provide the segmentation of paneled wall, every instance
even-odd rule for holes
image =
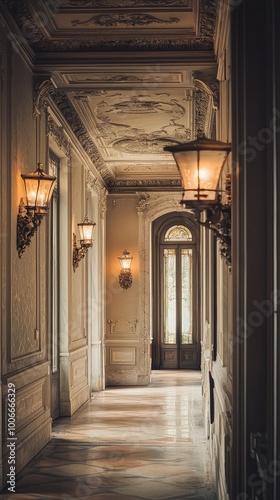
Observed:
[[[203,387],[204,415],[206,434],[210,441],[210,450],[219,498],[225,500],[229,497],[231,489],[232,437],[232,304],[233,297],[232,290],[232,277],[230,269],[220,255],[219,242],[214,240],[212,231],[203,229],[201,235],[202,277],[202,358],[201,363]],[[231,68],[230,37],[229,8],[223,2],[220,6],[217,25],[216,44],[215,48],[218,64],[217,78],[219,82],[219,105],[216,112],[216,139],[225,142],[231,142],[231,84],[230,80]],[[224,189],[225,174],[231,171],[231,155],[222,174],[222,184]]]
[[[1,370],[0,401],[2,426],[0,460],[0,490],[6,485],[9,470],[8,457],[8,387],[15,387],[16,407],[16,472],[20,471],[45,445],[51,437],[52,424],[51,411],[54,404],[58,407],[60,416],[69,416],[89,400],[91,392],[101,390],[104,386],[103,354],[104,336],[104,301],[99,301],[104,285],[104,254],[106,191],[92,164],[68,125],[48,95],[44,94],[44,100],[37,102],[37,114],[34,107],[35,83],[31,58],[20,46],[12,46],[9,40],[9,34],[4,28],[0,33],[0,65],[2,72],[0,99],[0,113],[1,129],[0,140],[1,238],[0,256],[1,262],[1,285],[0,289],[2,309],[0,336]],[[59,251],[59,263],[56,277],[59,289],[57,304],[58,314],[58,341],[55,347],[52,339],[51,320],[52,279],[50,274],[52,253],[51,240],[51,216],[45,217],[31,243],[19,259],[16,246],[17,215],[20,198],[24,196],[24,186],[20,174],[35,171],[37,162],[41,161],[47,172],[49,149],[59,158],[60,179],[58,193],[59,214],[57,244]],[[95,243],[74,273],[73,266],[73,233],[76,233],[79,245],[78,223],[83,221],[86,213],[96,222]],[[58,372],[54,378],[51,350],[58,348]]]
[[[2,32],[2,60],[3,74],[1,98],[1,299],[2,308],[1,323],[1,348],[2,416],[3,422],[2,451],[3,472],[1,482],[3,486],[9,465],[7,459],[9,451],[7,429],[8,420],[7,403],[7,384],[14,384],[16,391],[16,465],[18,471],[49,441],[51,430],[50,405],[50,376],[48,316],[47,271],[47,221],[44,220],[30,247],[26,249],[21,259],[17,255],[16,240],[17,212],[20,199],[24,194],[20,174],[35,170],[40,154],[43,161],[45,148],[44,137],[44,116],[40,121],[40,130],[38,119],[33,119],[33,75],[28,62],[16,47],[12,47],[6,36]],[[41,152],[37,147],[40,142]]]

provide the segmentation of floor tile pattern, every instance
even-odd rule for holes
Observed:
[[[153,371],[151,385],[147,387],[128,387],[109,388],[96,396],[87,409],[70,418],[62,418],[55,422],[52,441],[30,463],[18,476],[16,484],[16,493],[0,495],[10,500],[56,499],[133,500],[217,500],[212,482],[208,445],[203,426],[200,371]]]

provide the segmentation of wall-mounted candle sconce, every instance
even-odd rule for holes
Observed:
[[[121,269],[119,276],[119,283],[122,288],[127,289],[131,287],[132,283],[131,263],[133,258],[127,250],[125,250],[124,249],[122,257],[118,257]]]
[[[17,249],[19,257],[21,258],[25,250],[31,243],[31,239],[36,232],[44,217],[47,215],[52,194],[54,189],[56,178],[55,176],[51,176],[44,172],[41,162],[38,166],[35,172],[27,174],[20,174],[24,182],[26,197],[26,205],[23,200],[25,199],[21,198],[18,211],[17,222]]]
[[[83,222],[79,223],[78,224],[80,235],[80,247],[77,246],[76,234],[73,232],[73,268],[75,273],[80,261],[86,256],[88,249],[93,246],[93,242],[92,235],[94,229],[96,225],[95,223],[88,219],[87,215],[86,215]]]

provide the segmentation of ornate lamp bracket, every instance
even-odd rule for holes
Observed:
[[[17,218],[17,249],[19,258],[21,258],[26,248],[30,245],[32,237],[34,236],[44,217],[42,214],[38,214],[33,211],[27,211],[24,202],[23,198],[21,198],[20,201]]]
[[[79,265],[79,263],[86,255],[88,251],[88,247],[83,246],[79,247],[78,248],[77,242],[76,235],[77,234],[73,233],[73,268],[74,272],[75,272]]]

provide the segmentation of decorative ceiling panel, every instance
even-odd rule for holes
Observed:
[[[193,140],[199,130],[211,136],[214,120],[214,112],[218,105],[219,97],[214,49],[216,14],[216,0],[47,0],[1,0],[0,10],[5,6],[35,54],[34,65],[38,74],[48,74],[51,78],[51,96],[91,161],[103,179],[106,186],[110,191],[161,190],[180,190],[182,185],[172,155],[163,151],[164,146]],[[187,64],[182,64],[182,57],[187,59]]]
[[[114,8],[117,9],[138,8],[147,7],[154,8],[156,7],[161,9],[165,8],[176,7],[176,8],[180,7],[186,10],[192,10],[193,8],[194,0],[59,0],[59,10],[72,10],[85,8],[106,9],[110,9]]]
[[[37,53],[50,53],[84,51],[130,51],[155,50],[159,51],[172,50],[202,51],[213,52],[215,32],[216,10],[216,0],[115,0],[80,1],[76,0],[51,0],[47,2],[40,0],[1,0],[7,6],[25,37]]]

